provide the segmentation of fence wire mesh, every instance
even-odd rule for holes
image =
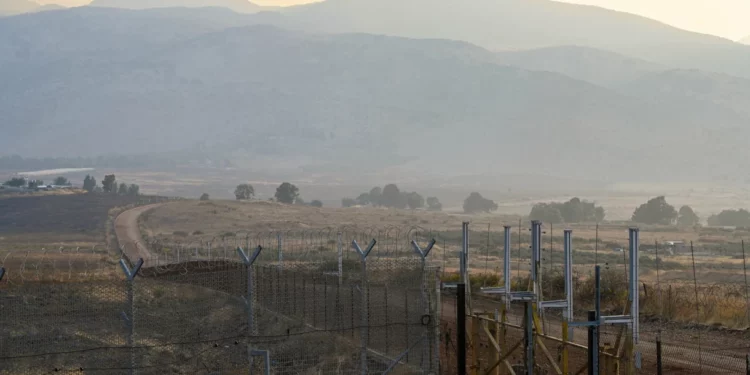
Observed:
[[[194,373],[217,374],[247,373],[251,369],[263,374],[267,362],[262,353],[269,353],[268,364],[272,374],[326,374],[379,373],[410,374],[438,373],[439,269],[417,256],[403,236],[389,236],[388,232],[368,233],[329,231],[312,234],[301,232],[288,237],[267,235],[243,239],[242,252],[261,246],[260,255],[252,265],[243,263],[234,243],[190,247],[173,244],[124,244],[121,249],[128,270],[136,268],[136,256],[149,253],[132,281],[119,269],[118,260],[103,252],[8,253],[0,257],[7,274],[0,283],[0,374],[95,373],[127,374]],[[378,242],[365,261],[352,248],[351,240],[364,244],[373,239]]]

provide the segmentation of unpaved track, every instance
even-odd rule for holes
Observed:
[[[148,267],[150,262],[153,257],[148,248],[144,245],[138,222],[139,216],[146,212],[162,205],[163,204],[152,204],[131,209],[123,212],[118,215],[115,220],[115,233],[118,241],[123,251],[130,260],[134,261],[140,258],[144,259],[144,266]]]

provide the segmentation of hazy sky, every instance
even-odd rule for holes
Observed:
[[[566,2],[593,5],[641,15],[651,18],[688,30],[717,35],[734,40],[750,35],[750,0],[559,0]],[[283,6],[310,2],[314,0],[254,0],[253,2],[262,5],[279,5]],[[85,5],[92,0],[38,0],[39,4],[56,3],[68,6]]]
[[[750,0],[560,0],[565,2],[594,5],[626,12],[638,14],[651,18],[688,30],[717,35],[734,40],[750,35]]]

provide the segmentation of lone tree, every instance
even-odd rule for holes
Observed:
[[[489,212],[494,211],[498,209],[498,205],[493,201],[485,198],[477,192],[472,192],[464,201],[463,208],[465,213]]]
[[[87,191],[88,192],[93,192],[96,187],[96,181],[92,176],[88,175],[87,175],[84,180],[83,185],[83,189]]]
[[[419,208],[423,208],[425,204],[425,201],[423,197],[419,194],[415,192],[412,192],[407,194],[406,198],[408,207],[413,210]]]
[[[60,176],[58,177],[56,177],[53,182],[53,185],[62,186],[70,185],[70,183],[68,179],[64,177]]]
[[[678,214],[675,208],[667,203],[664,196],[660,196],[650,200],[646,203],[638,207],[634,212],[632,217],[632,221],[645,224],[655,224],[670,225],[674,223],[677,218]]]
[[[104,179],[102,181],[102,189],[104,192],[111,193],[116,192],[117,187],[116,182],[116,178],[114,174],[110,174],[112,175],[105,175]]]
[[[234,192],[235,195],[237,200],[248,200],[252,199],[255,195],[255,192],[253,186],[249,184],[241,184],[236,187],[236,188]]]
[[[318,200],[313,200],[310,202],[310,206],[319,208],[322,207],[323,207],[323,205],[322,201]]]
[[[120,195],[127,195],[128,191],[128,187],[125,183],[121,183],[119,186],[118,193]]]
[[[16,177],[14,177],[4,183],[4,185],[12,187],[21,187],[27,184],[24,178]]]
[[[384,187],[382,191],[382,195],[380,201],[380,205],[392,208],[399,208],[401,209],[406,208],[407,204],[406,198],[400,191],[398,187],[394,184],[389,184]]]
[[[294,185],[287,182],[283,182],[276,190],[275,197],[278,202],[289,204],[293,204],[298,199],[299,195],[299,189]]]
[[[442,209],[442,205],[438,198],[434,197],[428,197],[426,200],[427,205],[429,211],[441,211]]]
[[[677,222],[678,226],[691,227],[698,225],[700,221],[698,215],[694,212],[692,208],[686,205],[680,208]]]
[[[347,207],[351,207],[357,205],[357,201],[351,198],[343,198],[341,203],[343,208],[344,207],[347,208]]]
[[[200,196],[199,200],[202,201],[206,201],[210,200],[210,198],[209,194],[205,193],[204,193]]]

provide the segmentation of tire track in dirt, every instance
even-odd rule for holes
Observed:
[[[144,267],[150,267],[153,255],[144,244],[138,222],[139,217],[144,213],[163,205],[160,203],[137,207],[125,211],[116,216],[114,225],[116,237],[124,254],[133,262],[140,258],[144,259]]]

